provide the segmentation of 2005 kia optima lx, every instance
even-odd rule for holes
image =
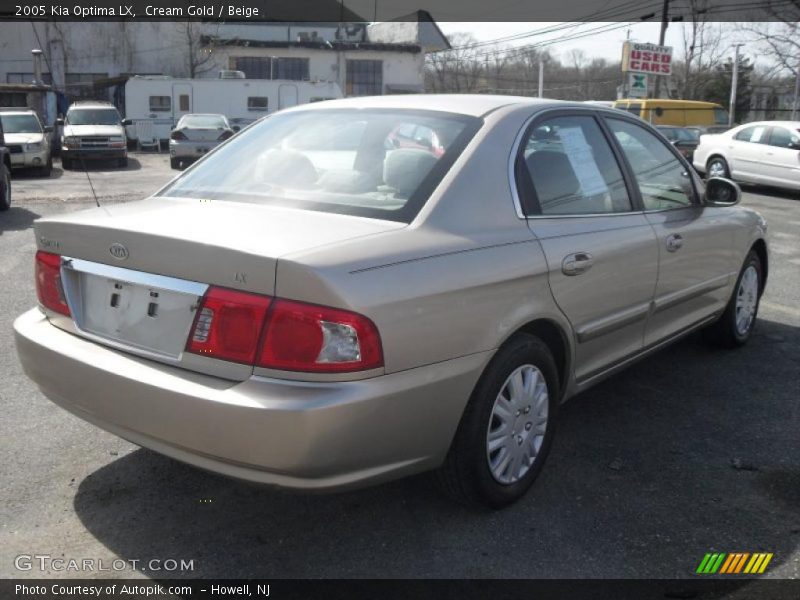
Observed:
[[[36,279],[40,305],[15,321],[18,352],[28,376],[58,405],[130,441],[194,465],[243,479],[300,489],[339,489],[437,468],[444,488],[467,502],[500,508],[523,495],[540,470],[551,443],[555,413],[560,402],[651,351],[701,326],[721,345],[742,345],[751,334],[768,270],[765,221],[756,213],[736,206],[740,190],[724,178],[702,182],[672,146],[645,122],[616,110],[507,96],[416,96],[336,100],[283,111],[243,130],[147,200],[42,219],[36,223]]]

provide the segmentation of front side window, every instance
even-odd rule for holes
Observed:
[[[0,121],[3,129],[6,134],[21,133],[42,133],[42,128],[37,118],[33,115],[16,115],[0,114]]]
[[[531,209],[543,215],[565,215],[627,212],[631,210],[631,204],[621,170],[607,141],[594,117],[588,116],[566,116],[552,118],[536,124],[526,138],[518,161],[523,161],[522,176],[527,176],[531,185]]]
[[[408,110],[348,109],[281,112],[249,127],[160,192],[164,196],[249,202],[410,222],[482,123],[478,118],[446,113]],[[426,128],[435,133],[441,151],[426,147],[395,147],[389,139],[398,127],[406,124]]]
[[[800,144],[800,131],[795,131],[793,132],[783,127],[773,127],[769,139],[769,145],[784,148],[793,148]]]
[[[607,119],[608,124],[620,145],[631,167],[640,190],[645,210],[663,210],[691,206],[694,201],[694,191],[687,168],[659,138],[645,128],[629,122],[616,119]]]
[[[121,125],[121,120],[117,110],[112,108],[106,109],[90,109],[72,109],[68,111],[66,118],[66,123],[72,125]]]
[[[152,112],[171,112],[171,98],[168,96],[149,96],[149,110]]]

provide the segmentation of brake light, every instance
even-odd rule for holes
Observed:
[[[218,139],[219,141],[223,141],[228,139],[233,136],[233,131],[229,130],[225,130],[219,137]]]
[[[224,360],[250,364],[254,363],[260,335],[271,300],[269,297],[222,288],[211,287],[206,293],[196,315],[193,329],[187,344],[187,351]]]
[[[350,311],[263,296],[221,288],[211,287],[207,292],[199,306],[186,348],[190,352],[215,358],[281,370],[326,373],[339,373],[367,370],[383,366],[381,340],[376,326],[366,317]]]
[[[278,299],[274,302],[268,321],[257,365],[263,367],[284,370],[312,372],[345,372],[366,370],[383,366],[383,360],[380,337],[377,328],[368,318],[353,312],[287,300]]]
[[[170,139],[178,141],[187,140],[187,138],[181,130],[173,130],[170,135]]]
[[[37,295],[40,303],[46,308],[69,317],[70,311],[65,298],[61,277],[61,257],[56,254],[40,251],[36,252],[35,263],[35,274]]]

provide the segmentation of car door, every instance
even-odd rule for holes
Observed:
[[[781,186],[788,186],[800,188],[800,130],[796,129],[793,130],[783,126],[772,126],[769,133],[768,143],[765,147],[765,157],[763,165],[764,174],[770,183]]]
[[[738,179],[757,183],[766,181],[763,169],[766,150],[765,144],[768,137],[768,125],[755,125],[741,130],[732,136],[729,143],[729,154],[728,159],[731,176]]]
[[[550,285],[555,301],[572,325],[575,345],[575,376],[584,381],[642,348],[645,323],[656,282],[658,256],[657,243],[653,230],[632,197],[630,189],[632,183],[620,165],[621,156],[610,143],[594,111],[551,111],[535,119],[523,135],[517,148],[515,172],[521,205],[531,230],[540,242],[548,263]]]
[[[736,276],[735,268],[734,235],[736,224],[727,208],[703,206],[700,201],[690,167],[680,159],[674,149],[648,128],[636,122],[609,117],[605,120],[618,142],[634,176],[646,218],[657,236],[659,260],[658,274],[653,303],[644,338],[645,346],[653,345],[698,323],[721,309],[726,303],[732,276]]]

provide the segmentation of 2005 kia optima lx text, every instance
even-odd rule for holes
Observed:
[[[703,183],[676,150],[647,124],[619,111],[578,104],[510,97],[417,95],[338,100],[286,110],[248,127],[147,200],[38,220],[36,276],[40,305],[15,321],[18,352],[27,373],[53,402],[119,436],[190,464],[248,480],[300,489],[340,489],[436,468],[444,489],[468,503],[502,507],[523,495],[541,469],[549,447],[559,403],[640,357],[699,327],[720,345],[740,346],[750,337],[767,274],[766,224],[757,213],[738,207],[739,187],[723,178]],[[397,143],[403,132],[421,132],[419,143]]]

